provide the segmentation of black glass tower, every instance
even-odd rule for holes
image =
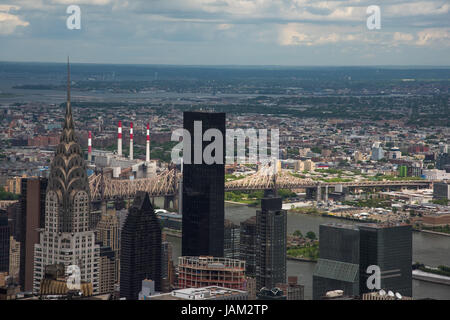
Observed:
[[[319,226],[319,258],[313,274],[313,300],[321,299],[328,291],[335,290],[343,290],[345,295],[350,296],[359,296],[359,278],[360,248],[360,233],[357,226],[333,223],[325,224]]]
[[[184,112],[184,129],[190,133],[191,141],[183,140],[183,181],[182,206],[183,210],[182,227],[182,256],[195,256],[206,255],[220,257],[224,256],[224,192],[225,138],[225,113],[189,112]],[[221,163],[206,164],[204,157],[200,158],[200,163],[194,163],[195,147],[199,148],[198,139],[194,134],[194,128],[195,122],[201,122],[201,136],[209,129],[216,129],[221,132],[222,136],[223,155]],[[203,141],[200,136],[201,153],[212,141]],[[189,162],[186,155],[190,152],[191,158]]]
[[[161,229],[160,224],[150,200],[148,193],[142,192],[138,192],[124,224],[121,235],[120,282],[120,296],[124,297],[128,300],[137,300],[142,284],[142,280],[147,279],[155,281],[155,291],[161,291]]]
[[[406,297],[412,297],[412,229],[411,225],[403,224],[366,224],[359,226],[360,234],[360,290],[361,294],[370,291],[367,286],[367,280],[370,274],[367,274],[367,267],[371,265],[376,265],[380,267],[381,275],[381,289],[397,292]]]
[[[256,281],[257,289],[264,287],[272,290],[277,283],[286,283],[286,268],[287,222],[287,211],[282,209],[282,199],[270,190],[266,190],[264,198],[261,199],[261,210],[257,210],[256,217],[256,231],[257,235],[256,246]]]
[[[9,272],[9,261],[10,241],[10,233],[7,214],[6,211],[0,210],[0,272]]]

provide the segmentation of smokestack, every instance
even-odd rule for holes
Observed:
[[[121,156],[122,156],[122,124],[120,120],[119,119],[118,128],[118,155]]]
[[[133,160],[133,124],[131,121],[130,126],[130,144],[129,159],[132,160]]]
[[[149,127],[149,123],[147,123],[146,142],[146,162],[150,162],[150,138]]]
[[[88,161],[91,162],[92,160],[92,135],[90,130],[88,133]]]

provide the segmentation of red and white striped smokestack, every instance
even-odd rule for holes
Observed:
[[[118,155],[121,156],[122,156],[122,123],[119,119],[118,126]]]
[[[130,149],[129,156],[130,160],[133,160],[133,124],[131,121],[130,126]]]
[[[147,123],[146,142],[146,162],[149,162],[150,160],[150,138],[149,127],[149,123]]]
[[[90,130],[88,133],[88,161],[90,162],[92,159],[92,135]]]

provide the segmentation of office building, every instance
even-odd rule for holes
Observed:
[[[286,210],[282,210],[282,199],[274,194],[270,191],[266,190],[264,198],[261,199],[261,210],[257,210],[256,219],[256,232],[257,236],[256,245],[256,275],[257,289],[264,287],[269,288],[273,288],[276,283],[285,283],[286,279],[286,256],[287,234],[287,214]]]
[[[8,218],[5,211],[0,210],[0,272],[9,272],[9,268],[10,264],[9,262],[10,254],[10,230],[8,222]]]
[[[246,275],[250,277],[255,277],[256,275],[256,221],[256,216],[254,216],[240,223],[240,259],[246,262]]]
[[[19,273],[20,285],[23,291],[30,292],[33,290],[33,276],[34,254],[35,245],[39,242],[39,229],[44,228],[45,222],[45,200],[48,181],[46,178],[22,178],[21,183],[20,210],[18,227],[18,240],[20,243],[20,268]]]
[[[57,146],[54,158],[51,164],[45,202],[45,227],[39,231],[39,243],[35,244],[33,278],[33,292],[37,294],[41,291],[41,282],[44,278],[47,265],[61,264],[66,268],[70,265],[76,265],[80,270],[81,281],[92,287],[93,294],[97,294],[99,290],[98,284],[99,278],[99,255],[100,247],[96,244],[94,230],[89,229],[89,221],[91,198],[86,165],[81,147],[76,140],[70,97],[70,71],[68,65],[67,97],[66,110],[63,129],[60,140],[60,144]]]
[[[445,199],[450,200],[450,183],[448,182],[434,182],[433,185],[433,198],[438,200],[441,199]]]
[[[138,295],[141,290],[142,280],[149,279],[155,281],[155,291],[161,291],[161,245],[162,241],[160,224],[152,205],[148,193],[140,191],[136,195],[134,202],[130,209],[121,233],[120,264],[120,296],[130,300],[134,300],[138,299]]]
[[[319,226],[319,258],[313,273],[313,300],[320,299],[325,296],[328,291],[337,290],[342,290],[345,295],[354,296],[359,295],[360,243],[359,236],[359,230],[356,226],[332,223]]]
[[[119,220],[116,213],[116,210],[112,208],[107,208],[105,203],[102,207],[102,215],[96,229],[96,241],[104,247],[109,247],[113,251],[115,256],[114,261],[114,273],[115,277],[114,282],[119,284],[120,252],[120,235]]]
[[[367,286],[367,280],[370,275],[366,271],[369,266],[374,265],[379,267],[381,272],[381,285],[380,289],[389,290],[395,293],[399,293],[403,296],[412,297],[412,229],[411,225],[405,224],[393,224],[385,223],[383,224],[369,224],[359,225],[360,237],[360,294],[371,291]]]
[[[114,291],[114,286],[116,279],[116,252],[109,247],[102,246],[100,249],[99,267],[100,271],[99,274],[99,291],[98,289],[99,294],[112,294]]]
[[[384,151],[382,147],[380,142],[375,142],[372,147],[372,149],[371,160],[375,160],[376,161],[380,160],[384,158]]]
[[[224,253],[224,199],[225,147],[225,113],[189,112],[184,112],[184,129],[191,134],[191,141],[183,140],[183,175],[182,210],[183,214],[182,221],[182,256],[196,256],[205,255],[219,257],[223,257]],[[203,151],[211,142],[207,141],[197,142],[200,138],[196,137],[194,127],[198,127],[200,124],[202,136],[209,129],[217,129],[222,135],[222,159],[221,163],[206,164],[204,158],[196,159],[196,154],[200,151],[203,156]],[[202,144],[200,148],[198,143]]]
[[[240,259],[240,229],[239,225],[237,225],[228,220],[225,220],[224,233],[224,257],[232,259]]]
[[[178,270],[178,288],[189,288],[193,287],[198,288],[208,286],[219,286],[234,289],[243,290],[245,286],[245,262],[237,259],[220,258],[208,256],[204,256],[196,257],[191,256],[187,257],[179,257]]]

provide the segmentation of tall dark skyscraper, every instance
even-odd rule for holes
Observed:
[[[184,128],[191,134],[191,144],[184,140],[183,147],[183,183],[182,206],[183,210],[182,231],[182,256],[196,256],[205,255],[222,257],[224,253],[224,194],[225,134],[225,113],[189,112],[184,112]],[[222,133],[223,141],[223,156],[222,163],[207,164],[202,157],[199,164],[194,164],[194,150],[197,140],[194,134],[194,122],[201,122],[201,136],[209,129],[217,129]],[[202,153],[206,146],[212,142],[203,140],[201,149]],[[187,163],[185,154],[190,151],[191,157],[191,164]]]
[[[256,216],[254,216],[240,223],[240,259],[246,262],[246,275],[250,277],[256,277],[256,239],[257,235],[256,230]]]
[[[278,283],[286,283],[286,265],[287,225],[287,214],[286,210],[282,210],[282,199],[274,194],[270,190],[266,190],[264,198],[261,199],[261,210],[257,210],[256,219],[256,230],[257,234],[256,247],[256,284],[258,290],[264,287],[271,290]]]
[[[360,234],[360,294],[371,291],[367,287],[367,280],[370,275],[366,273],[367,267],[371,265],[376,265],[380,267],[381,273],[381,289],[397,292],[406,297],[412,297],[412,230],[411,225],[403,224],[368,224],[359,226]]]
[[[412,230],[410,225],[404,224],[392,224],[386,223],[378,224],[345,225],[344,224],[331,224],[320,225],[320,246],[319,250],[320,256],[313,275],[313,299],[319,299],[324,296],[327,291],[336,290],[343,290],[345,295],[356,296],[378,289],[369,289],[367,283],[368,278],[374,273],[367,273],[367,267],[372,266],[379,266],[381,274],[380,282],[380,289],[387,291],[399,292],[402,296],[412,297]]]
[[[44,228],[45,220],[45,197],[48,180],[45,178],[23,178],[21,182],[21,190],[20,205],[21,209],[20,220],[20,229],[19,233],[20,237],[18,240],[20,243],[20,272],[19,270],[20,285],[24,291],[33,291],[33,276],[34,254],[34,248],[35,244],[39,243],[39,233],[37,229]]]
[[[313,299],[317,300],[324,296],[328,291],[335,290],[343,290],[346,295],[355,296],[359,296],[359,274],[360,252],[360,234],[358,228],[352,225],[336,224],[331,223],[329,224],[320,225],[319,230],[319,259],[313,274]]]
[[[10,235],[10,231],[7,214],[5,210],[0,210],[0,272],[9,272],[9,263]]]
[[[124,224],[121,235],[120,287],[120,296],[124,297],[128,300],[134,300],[138,299],[138,295],[141,290],[142,280],[147,279],[155,281],[155,291],[161,291],[161,245],[162,243],[160,223],[155,213],[148,194],[144,192],[138,192]]]

